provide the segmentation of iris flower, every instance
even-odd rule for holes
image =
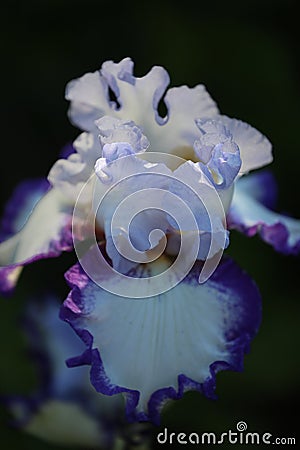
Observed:
[[[14,219],[8,238],[0,244],[0,285],[3,293],[11,293],[24,265],[41,258],[58,257],[61,252],[75,249],[80,261],[65,274],[71,290],[61,309],[61,318],[69,323],[86,345],[86,351],[67,362],[69,366],[91,365],[91,383],[99,393],[109,395],[124,393],[128,420],[148,420],[158,423],[161,409],[167,400],[181,398],[186,390],[197,390],[209,397],[215,397],[216,373],[221,370],[242,370],[243,358],[259,326],[261,315],[261,299],[256,285],[235,263],[222,255],[230,240],[229,229],[238,230],[250,237],[257,233],[277,250],[286,253],[297,254],[300,246],[300,221],[274,212],[273,180],[269,172],[247,173],[272,162],[271,143],[260,132],[244,122],[221,115],[215,103],[202,85],[191,88],[184,86],[167,89],[170,77],[162,67],[155,67],[141,79],[133,76],[133,62],[127,58],[117,64],[111,61],[104,63],[100,71],[90,73],[68,83],[66,97],[70,102],[70,120],[83,131],[75,141],[69,156],[58,160],[51,169],[48,178],[50,185],[33,208],[29,198],[39,192],[34,189],[23,193],[31,207],[27,209],[13,199],[7,216]],[[168,110],[165,117],[159,116],[158,107],[163,100]]]

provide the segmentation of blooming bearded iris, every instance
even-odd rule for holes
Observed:
[[[278,251],[295,254],[300,248],[300,222],[274,212],[274,199],[271,193],[274,182],[269,172],[244,175],[271,162],[271,144],[260,132],[243,122],[223,116],[203,86],[170,88],[163,98],[168,110],[166,117],[160,117],[157,108],[169,83],[168,73],[162,67],[155,67],[143,78],[134,78],[132,61],[127,58],[119,63],[105,62],[100,71],[88,74],[68,84],[66,96],[71,103],[69,113],[71,121],[84,131],[73,143],[73,150],[69,156],[58,160],[49,172],[47,192],[31,186],[22,205],[17,207],[14,198],[6,217],[11,229],[0,246],[0,285],[3,293],[12,292],[23,266],[37,259],[59,256],[62,251],[76,250],[80,261],[65,274],[71,290],[61,309],[61,318],[70,324],[86,345],[86,351],[68,362],[69,366],[91,364],[91,382],[99,393],[109,395],[123,393],[126,399],[126,411],[129,419],[159,421],[160,410],[166,400],[180,398],[186,390],[194,389],[214,398],[215,375],[221,369],[242,370],[243,356],[260,323],[260,296],[253,282],[234,262],[221,255],[230,243],[228,227],[252,236],[257,233]]]

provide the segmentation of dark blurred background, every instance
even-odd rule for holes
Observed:
[[[16,184],[24,178],[45,176],[56,159],[62,146],[76,137],[78,132],[68,121],[66,113],[68,105],[64,98],[64,88],[68,81],[88,71],[95,71],[107,58],[116,61],[130,55],[135,62],[135,75],[142,76],[154,65],[162,65],[169,71],[172,85],[204,83],[224,114],[245,120],[266,134],[273,143],[275,160],[271,167],[279,183],[279,209],[300,218],[299,181],[300,152],[299,135],[300,112],[298,40],[299,36],[296,2],[285,0],[202,1],[182,0],[141,2],[134,0],[128,2],[49,0],[11,1],[2,4],[0,33],[1,59],[1,208]],[[251,431],[269,432],[277,436],[296,436],[299,422],[299,292],[300,258],[280,256],[256,238],[250,240],[232,233],[229,254],[255,278],[262,292],[264,317],[260,332],[252,344],[252,352],[245,358],[245,373],[222,373],[218,375],[218,402],[209,401],[194,393],[188,394],[185,399],[166,409],[162,424],[175,431],[221,432],[233,429],[238,421],[244,420]],[[62,274],[70,262],[66,256],[60,268],[52,261],[25,270],[15,299],[3,300],[1,307],[0,346],[1,355],[0,386],[2,394],[31,392],[36,377],[25,354],[25,345],[17,323],[25,293],[43,283],[59,281],[62,292],[67,292]],[[1,441],[11,448],[30,450],[49,450],[57,448],[15,431],[5,425],[6,415],[2,410]],[[38,276],[42,271],[45,275],[42,282]]]

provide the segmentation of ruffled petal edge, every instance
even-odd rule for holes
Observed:
[[[112,384],[107,375],[98,349],[93,348],[93,337],[89,331],[82,328],[78,325],[82,307],[80,291],[90,281],[79,265],[75,265],[70,271],[66,273],[66,278],[72,290],[61,308],[60,318],[69,323],[74,330],[86,345],[87,349],[84,353],[67,361],[68,367],[74,367],[82,365],[91,365],[90,380],[98,392],[110,396],[122,392],[126,400],[126,414],[129,421],[150,421],[158,425],[160,421],[160,414],[163,407],[168,400],[176,400],[181,399],[186,391],[195,390],[203,394],[208,398],[215,399],[216,377],[217,373],[222,370],[243,371],[243,355],[249,352],[251,340],[257,332],[261,319],[261,312],[260,295],[256,284],[231,260],[226,258],[220,265],[218,269],[210,279],[217,285],[222,281],[221,290],[227,287],[234,289],[240,294],[243,305],[247,305],[248,310],[243,312],[244,316],[236,327],[228,332],[226,336],[231,356],[231,361],[214,361],[209,368],[210,374],[202,384],[189,378],[184,374],[177,374],[178,386],[177,390],[172,387],[167,387],[157,390],[152,394],[148,403],[148,413],[136,410],[140,395],[139,391]],[[245,283],[249,286],[245,289]]]

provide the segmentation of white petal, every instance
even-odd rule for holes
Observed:
[[[108,81],[111,87],[114,91],[121,105],[122,116],[118,110],[119,117],[132,120],[144,127],[144,131],[147,127],[147,122],[154,124],[156,109],[160,99],[169,83],[169,77],[164,68],[155,65],[148,74],[141,78],[136,78],[132,76],[133,63],[127,58],[117,64],[110,61],[104,63],[101,70],[103,75]],[[143,118],[145,119],[145,125],[140,123]],[[130,70],[128,70],[128,64],[130,61]]]
[[[67,90],[67,97],[71,102],[70,115],[72,120],[86,130],[97,134],[94,123],[98,119],[106,115],[125,120],[133,120],[143,131],[150,141],[152,151],[180,154],[182,147],[188,148],[188,153],[192,159],[194,154],[192,146],[198,134],[194,119],[201,117],[214,117],[219,113],[215,103],[210,97],[203,86],[199,85],[191,89],[186,86],[171,89],[167,92],[165,100],[168,110],[167,118],[161,118],[158,113],[157,108],[165,90],[169,83],[169,76],[163,67],[155,66],[143,77],[139,78],[133,77],[133,63],[128,57],[117,64],[111,61],[104,63],[100,72],[86,75],[70,84]],[[119,106],[109,100],[107,88],[108,84],[116,96]]]
[[[248,124],[239,120],[230,118],[226,116],[220,116],[221,123],[232,133],[233,139],[239,147],[242,164],[240,171],[240,176],[252,170],[266,165],[272,162],[272,146],[269,140],[260,132]]]
[[[153,400],[155,394],[165,399],[168,395],[158,393],[165,388],[173,388],[173,395],[177,392],[180,374],[198,383],[205,383],[211,379],[211,367],[214,362],[222,362],[229,367],[240,370],[243,352],[248,348],[249,340],[256,331],[260,320],[260,300],[257,289],[248,277],[230,261],[224,261],[215,276],[202,286],[197,283],[197,269],[193,270],[186,279],[172,290],[147,299],[132,299],[115,296],[100,288],[89,280],[77,265],[68,272],[68,279],[75,290],[71,292],[65,304],[63,317],[79,332],[86,329],[93,338],[92,348],[100,351],[101,360],[96,359],[92,368],[91,380],[99,392],[117,391],[115,387],[125,390],[140,391],[138,411],[147,413],[148,402]],[[138,276],[146,271],[147,276],[154,274],[147,266],[134,274]]]
[[[218,113],[218,109],[215,103],[211,98],[203,85],[199,85],[193,88],[183,86],[169,89],[164,100],[167,106],[168,112],[166,120],[162,122],[161,126],[149,131],[145,128],[145,132],[150,141],[150,150],[171,153],[182,157],[193,158],[194,154],[192,147],[195,141],[199,136],[199,131],[195,123],[195,119],[202,117],[215,117]]]
[[[82,130],[89,131],[96,131],[94,121],[104,115],[109,113],[110,107],[107,96],[108,88],[107,84],[104,78],[101,76],[99,71],[92,73],[88,73],[83,76],[68,83],[66,90],[66,99],[71,101],[71,105],[69,111],[69,115],[73,123],[80,127]]]
[[[64,242],[63,230],[70,225],[71,217],[71,209],[65,203],[57,190],[52,189],[40,200],[29,217],[25,225],[16,235],[0,244],[0,264],[4,266],[22,263],[33,258],[49,255],[59,254],[65,246],[69,248],[69,243]]]

